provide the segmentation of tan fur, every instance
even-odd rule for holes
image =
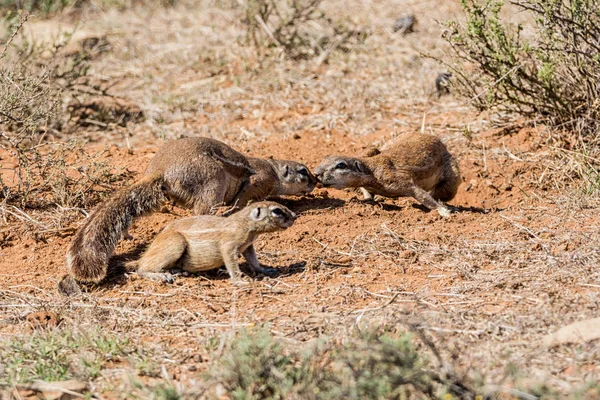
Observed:
[[[269,159],[249,158],[250,165],[257,172],[250,179],[250,184],[241,194],[238,200],[238,206],[243,207],[252,201],[258,201],[277,196],[307,194],[311,192],[316,185],[317,181],[315,177],[305,165],[294,161]]]
[[[167,188],[167,192],[172,201],[185,208],[192,208],[196,215],[208,214],[213,206],[230,204],[246,188],[250,181],[250,176],[255,172],[251,167],[246,157],[220,141],[202,137],[195,137],[176,140],[166,143],[152,159],[146,171],[146,175],[159,174],[164,177]]]
[[[296,217],[294,213],[278,203],[266,201],[254,203],[229,217],[209,216],[201,216],[179,219],[166,226],[162,232],[158,234],[147,250],[138,261],[128,263],[127,267],[148,278],[170,280],[170,274],[165,274],[169,269],[178,268],[191,272],[205,271],[225,265],[233,282],[238,284],[241,275],[238,263],[239,255],[244,255],[251,268],[257,272],[268,273],[273,271],[259,266],[253,246],[253,243],[260,234],[282,230],[292,225]]]
[[[214,205],[231,203],[248,184],[253,171],[245,156],[219,141],[207,138],[187,138],[170,142],[153,158],[144,177],[138,182],[127,188],[120,191],[98,206],[76,233],[67,251],[66,262],[68,275],[59,284],[59,291],[64,294],[77,294],[76,284],[72,281],[98,283],[106,277],[108,262],[122,234],[127,233],[127,229],[135,218],[156,210],[169,198],[187,207],[193,207],[195,213],[207,213]]]
[[[392,198],[409,196],[414,198],[429,209],[436,210],[443,216],[448,216],[451,211],[437,200],[448,201],[454,198],[461,181],[458,165],[439,138],[432,135],[410,133],[400,135],[381,152],[370,157],[356,158],[337,156],[326,157],[314,173],[324,186],[338,188],[362,188],[366,199],[374,194]]]
[[[135,218],[156,210],[169,198],[175,203],[185,208],[192,208],[195,215],[208,214],[215,206],[234,205],[242,207],[251,201],[263,200],[269,196],[308,193],[314,188],[317,179],[301,164],[289,161],[250,159],[220,141],[202,137],[179,139],[166,143],[151,161],[142,180],[117,194],[97,207],[76,234],[67,251],[66,263],[68,272],[76,281],[97,283],[105,278],[109,259],[122,234],[128,236],[127,229]],[[58,289],[64,293],[73,292],[73,283],[62,280]],[[278,173],[285,166],[293,172],[284,177]],[[308,179],[299,179],[302,168],[308,172]]]

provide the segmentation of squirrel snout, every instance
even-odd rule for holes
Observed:
[[[315,172],[316,184],[316,188],[321,188],[325,187],[324,183],[323,182],[324,174],[324,170],[317,169]]]

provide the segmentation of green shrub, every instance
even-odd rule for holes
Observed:
[[[0,0],[0,13],[4,18],[16,15],[20,9],[21,10],[30,13],[39,13],[43,15],[49,15],[61,11],[66,8],[77,3],[77,0],[23,0],[19,1],[11,0]]]
[[[511,2],[518,11],[531,18],[533,37],[525,40],[523,25],[511,25],[501,20],[500,12],[505,2],[496,0],[460,0],[466,16],[466,23],[449,22],[445,37],[452,49],[453,61],[448,65],[454,74],[454,87],[480,110],[492,108],[501,111],[516,112],[540,122],[575,130],[585,135],[597,135],[600,124],[600,13],[600,3],[594,0],[518,0]],[[467,71],[465,65],[472,66]]]
[[[234,339],[226,353],[216,361],[217,367],[210,369],[212,378],[218,380],[235,399],[341,399],[434,398],[446,393],[463,398],[475,398],[468,387],[433,371],[434,365],[415,347],[415,338],[410,334],[402,333],[394,334],[371,331],[366,334],[346,337],[342,343],[333,340],[314,342],[299,349],[289,347],[271,336],[265,327],[254,331],[244,331]]]
[[[29,14],[35,14],[36,16],[49,17],[67,9],[74,8],[82,8],[86,6],[92,6],[100,8],[113,8],[124,9],[130,7],[136,3],[143,3],[143,0],[0,0],[0,19],[4,19],[7,21],[17,21],[19,11],[25,12]],[[174,6],[178,0],[160,0],[155,3],[160,6]]]
[[[30,382],[34,380],[53,381],[60,381],[70,379],[88,380],[97,378],[106,363],[112,360],[128,358],[135,353],[134,349],[127,339],[122,339],[111,334],[100,331],[71,331],[49,330],[36,332],[30,336],[17,337],[7,342],[0,342],[0,358],[2,362],[0,366],[0,381],[12,384]]]
[[[64,126],[65,116],[62,109],[66,98],[74,94],[87,74],[89,66],[87,53],[79,53],[65,57],[59,52],[70,39],[70,33],[60,37],[51,45],[22,44],[18,46],[12,44],[27,20],[27,14],[22,13],[0,55],[0,147],[9,154],[16,165],[14,169],[5,168],[0,178],[0,208],[13,207],[43,209],[49,207],[85,207],[94,203],[102,193],[98,188],[111,189],[106,185],[123,177],[113,174],[112,168],[98,159],[103,152],[90,153],[83,150],[82,144],[76,141],[58,142],[52,140],[57,133],[65,134]],[[23,46],[27,46],[30,50],[24,51]],[[9,210],[8,214],[14,215],[14,211]]]

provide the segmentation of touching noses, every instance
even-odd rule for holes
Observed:
[[[314,173],[315,178],[320,182],[324,172],[324,169],[318,168],[317,168]]]

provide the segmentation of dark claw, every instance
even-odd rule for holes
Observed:
[[[138,275],[144,278],[156,281],[167,283],[174,283],[175,281],[175,276],[170,273],[157,273],[149,272],[151,273],[138,272]]]

